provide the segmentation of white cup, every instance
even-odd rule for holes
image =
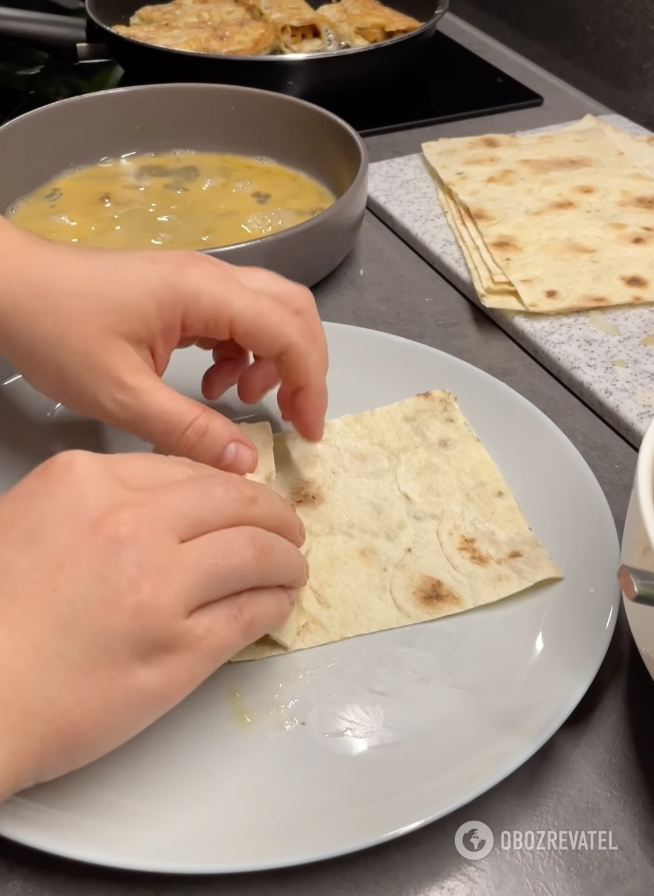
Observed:
[[[654,574],[654,421],[652,421],[641,444],[622,541],[622,563],[633,568],[647,571]],[[634,639],[651,676],[654,678],[654,605],[637,604],[622,594],[628,620]]]

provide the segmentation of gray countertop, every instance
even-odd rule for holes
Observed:
[[[356,855],[298,869],[237,877],[169,878],[113,872],[63,861],[0,840],[0,895],[5,896],[150,896],[224,894],[243,896],[329,894],[384,896],[495,894],[506,896],[594,896],[605,891],[615,896],[640,896],[654,891],[654,858],[649,847],[654,829],[654,728],[651,710],[654,686],[642,665],[621,612],[610,651],[591,689],[568,721],[537,755],[498,786],[459,812],[403,838]],[[635,463],[635,451],[381,223],[369,213],[354,253],[316,292],[322,318],[390,332],[440,348],[486,370],[511,386],[545,412],[568,436],[590,464],[609,500],[618,529],[622,529]],[[539,91],[547,98],[543,108],[369,139],[373,161],[418,151],[420,141],[440,134],[484,133],[492,119],[492,129],[525,129],[574,118],[587,111],[602,112],[602,108],[451,19],[444,24],[447,32]],[[454,849],[454,831],[470,818],[485,822],[494,830],[610,830],[617,849],[609,852],[506,851],[496,848],[480,863],[467,862]]]

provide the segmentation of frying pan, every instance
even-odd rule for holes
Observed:
[[[154,153],[183,149],[265,157],[305,173],[327,186],[337,196],[334,204],[308,221],[277,233],[227,247],[207,249],[206,253],[232,263],[263,267],[311,287],[342,262],[354,244],[364,216],[367,193],[367,152],[357,132],[331,113],[299,99],[276,93],[231,85],[168,84],[121,88],[73,97],[29,112],[0,127],[0,148],[4,177],[0,178],[0,215],[18,199],[41,186],[61,172],[132,152]]]
[[[167,82],[197,82],[235,84],[262,88],[328,104],[342,96],[370,89],[396,76],[398,70],[415,59],[416,54],[428,44],[448,6],[449,0],[387,0],[391,7],[424,23],[421,27],[408,35],[367,47],[314,54],[277,55],[253,57],[206,54],[151,46],[112,31],[112,25],[129,23],[130,17],[149,0],[86,0],[87,21],[64,15],[54,15],[0,7],[0,35],[76,48],[79,60],[115,59],[133,80],[142,83]],[[313,0],[313,5],[318,6],[322,0]]]

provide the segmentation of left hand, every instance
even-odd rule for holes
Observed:
[[[232,266],[195,252],[91,250],[49,243],[22,232],[0,218],[0,243],[3,259],[3,277],[0,286],[0,353],[40,391],[73,411],[128,430],[170,453],[241,474],[253,471],[257,463],[256,451],[241,429],[209,407],[180,394],[160,381],[175,348],[197,342],[214,348],[214,360],[203,380],[203,395],[213,400],[236,383],[241,400],[254,404],[279,383],[278,402],[282,414],[306,439],[321,439],[327,403],[326,383],[327,353],[324,333],[311,291],[265,270]]]

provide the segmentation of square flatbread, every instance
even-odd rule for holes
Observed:
[[[493,135],[456,139],[443,139],[422,145],[426,157],[438,175],[443,206],[462,247],[481,300],[490,307],[515,308],[516,296],[528,312],[558,313],[622,305],[636,305],[654,302],[654,137],[631,137],[589,115],[575,125],[555,132],[531,135]]]
[[[305,552],[310,565],[310,581],[302,591],[284,633],[288,650],[299,650],[360,635],[431,620],[491,603],[561,574],[528,525],[501,474],[458,408],[455,397],[446,391],[432,391],[384,408],[327,422],[323,441],[311,444],[292,432],[275,437],[276,489],[294,505],[308,532]],[[264,639],[236,655],[235,662],[288,652],[270,639]]]

